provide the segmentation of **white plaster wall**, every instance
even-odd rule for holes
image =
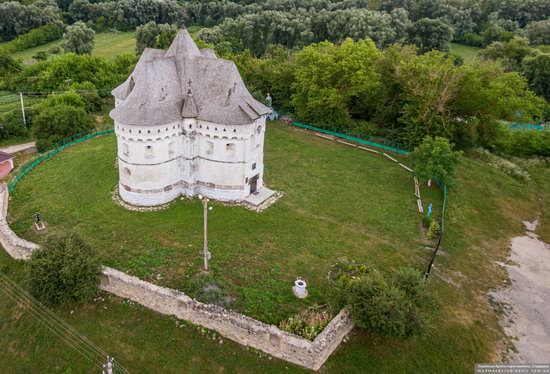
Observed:
[[[188,119],[160,126],[137,126],[115,123],[118,150],[120,194],[123,200],[135,205],[159,205],[174,199],[180,194],[191,196],[200,193],[214,199],[225,201],[241,201],[250,194],[249,178],[259,173],[258,190],[263,186],[263,145],[265,130],[265,118],[262,117],[250,125],[227,126],[193,119]],[[227,144],[234,144],[234,151],[228,153]],[[261,133],[257,132],[257,127],[261,125]],[[209,142],[213,145],[210,152]],[[256,168],[251,170],[255,162]],[[146,150],[149,145],[151,150]]]

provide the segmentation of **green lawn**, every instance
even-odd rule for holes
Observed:
[[[454,43],[451,43],[451,52],[463,58],[465,63],[473,63],[479,60],[479,52],[481,48]]]
[[[215,203],[209,221],[213,276],[232,298],[235,309],[270,323],[277,323],[302,307],[314,303],[325,304],[326,274],[331,264],[343,256],[370,263],[385,271],[407,263],[422,269],[428,258],[419,228],[419,221],[411,174],[386,159],[308,135],[296,129],[277,124],[270,127],[266,147],[266,181],[268,186],[285,194],[277,203],[261,214],[239,207],[224,206]],[[13,194],[10,209],[14,230],[26,238],[40,242],[45,239],[31,230],[33,213],[38,210],[48,222],[50,232],[61,232],[73,228],[95,247],[101,248],[105,264],[159,284],[179,289],[199,298],[194,282],[202,264],[202,208],[197,200],[179,200],[167,210],[147,213],[130,212],[112,202],[111,193],[118,180],[118,172],[114,165],[116,147],[114,135],[91,141],[83,146],[70,149],[37,169],[23,180]],[[293,282],[299,275],[307,280],[311,297],[304,301],[295,298],[290,291]]]
[[[286,192],[281,200],[261,214],[215,204],[211,216],[211,229],[214,272],[217,279],[224,279],[235,300],[234,307],[251,315],[274,318],[293,309],[298,301],[289,297],[291,281],[296,274],[308,278],[312,295],[308,302],[322,301],[325,270],[333,259],[343,254],[358,260],[365,260],[384,271],[405,263],[423,267],[432,251],[422,245],[410,175],[388,160],[318,138],[295,129],[274,124],[269,126],[266,141],[266,180],[271,187]],[[466,159],[461,167],[457,183],[449,189],[445,240],[427,285],[436,297],[426,312],[423,335],[405,339],[390,338],[358,331],[330,357],[325,366],[326,373],[471,373],[476,362],[502,362],[500,353],[507,342],[497,322],[498,316],[485,293],[504,283],[507,275],[494,261],[505,261],[511,237],[523,233],[522,220],[535,218],[540,213],[535,182],[520,182],[481,162]],[[167,211],[151,213],[132,213],[112,205],[108,194],[116,182],[113,137],[107,137],[87,142],[64,151],[29,174],[14,191],[9,210],[15,231],[32,240],[40,239],[29,229],[34,211],[41,210],[52,232],[73,227],[95,245],[108,243],[102,250],[106,263],[149,279],[148,275],[160,272],[164,276],[161,282],[184,289],[200,266],[200,206],[197,202],[179,201]],[[165,372],[296,372],[300,369],[275,359],[269,360],[225,340],[223,345],[197,333],[197,328],[187,324],[179,328],[173,318],[159,315],[110,295],[106,301],[80,306],[68,305],[55,310],[70,323],[123,363],[132,372],[157,372],[159,367]],[[16,306],[4,300],[0,303],[0,346],[5,347],[0,355],[0,367],[11,367],[15,361],[21,372],[82,372],[91,370],[86,362]],[[24,267],[1,253],[0,269],[23,284]],[[273,313],[273,304],[282,310]]]
[[[134,31],[130,32],[104,33],[97,33],[95,37],[95,46],[92,54],[95,55],[111,59],[120,54],[127,53],[135,53],[135,43]],[[13,58],[21,58],[24,62],[33,58],[31,57],[39,51],[48,51],[51,46],[58,45],[61,40],[51,42],[22,51],[19,51],[13,54]]]

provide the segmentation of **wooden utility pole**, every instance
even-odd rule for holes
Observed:
[[[23,122],[26,128],[26,119],[24,106],[23,95],[21,91],[20,93],[20,97],[21,107]]]
[[[204,212],[203,217],[204,215],[204,243],[203,247],[204,265],[204,270],[207,271],[209,270],[208,262],[209,260],[209,255],[210,255],[208,247],[208,238],[207,234],[208,230],[208,203],[209,199],[205,196],[203,197],[199,195],[199,196],[202,200]]]

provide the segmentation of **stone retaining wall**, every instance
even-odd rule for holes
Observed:
[[[160,287],[131,276],[111,268],[104,268],[101,284],[101,289],[121,297],[129,299],[158,312],[176,317],[218,332],[223,336],[244,345],[255,348],[279,358],[314,370],[318,370],[353,327],[347,310],[342,310],[313,342],[283,331],[275,326],[266,324],[243,315],[225,309],[215,305],[201,303],[176,290]]]
[[[34,250],[40,247],[36,244],[20,238],[12,231],[7,222],[7,211],[9,194],[6,183],[0,183],[0,190],[0,243],[10,256],[19,260],[25,260],[29,258]]]
[[[346,309],[341,311],[316,338],[313,342],[281,330],[275,326],[266,324],[251,318],[215,305],[201,303],[179,291],[154,285],[111,268],[103,267],[100,289],[118,296],[129,299],[158,312],[176,317],[216,331],[225,337],[243,345],[252,347],[289,362],[317,371],[339,345],[343,339],[354,327]],[[0,188],[0,243],[13,258],[20,260],[27,260],[33,251],[39,248],[37,244],[21,239],[10,229],[6,219],[8,202],[8,191],[6,183],[1,183]]]

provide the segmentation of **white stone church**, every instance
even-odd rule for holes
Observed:
[[[166,203],[182,195],[191,196],[201,194],[217,200],[239,202],[247,200],[257,205],[274,193],[263,186],[263,155],[266,117],[272,110],[254,99],[246,88],[235,64],[231,61],[219,59],[211,49],[199,49],[186,30],[182,28],[167,51],[146,48],[132,73],[125,82],[112,91],[115,101],[115,107],[109,115],[114,119],[118,146],[119,192],[122,199],[132,205],[151,206]]]

